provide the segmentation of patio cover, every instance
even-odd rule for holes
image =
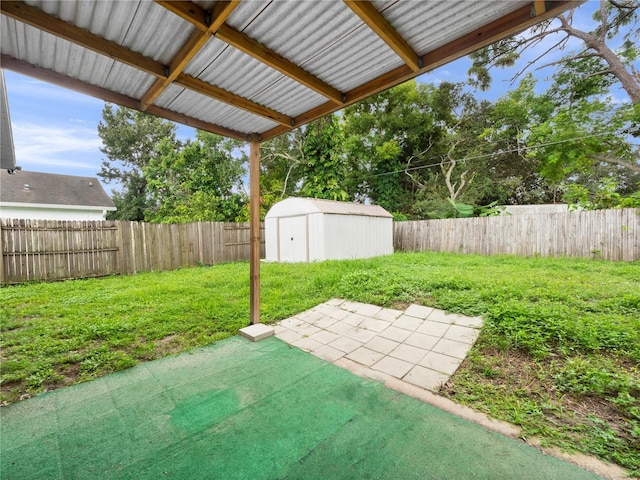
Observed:
[[[214,133],[250,142],[250,177],[252,241],[251,280],[251,323],[259,323],[259,143],[389,88],[578,5],[580,1],[507,0],[413,1],[402,0],[340,1],[264,0],[238,1],[98,0],[33,1],[1,1],[0,33],[1,67],[5,68],[121,105]]]

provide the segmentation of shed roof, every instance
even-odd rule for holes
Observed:
[[[267,218],[319,213],[330,214],[366,216],[392,218],[392,215],[379,205],[367,205],[350,202],[344,202],[311,198],[299,197],[290,197],[277,203],[271,208],[267,214]]]
[[[581,3],[580,1],[504,0],[445,1],[437,0],[305,1],[295,0],[213,1],[132,0],[124,2],[110,0],[53,2],[45,0],[1,1],[0,44],[2,67],[92,95],[107,101],[148,112],[201,129],[239,139],[258,134],[260,140],[268,139],[419,75]]]
[[[0,202],[4,203],[41,204],[67,206],[77,206],[98,207],[109,210],[115,210],[115,205],[96,178],[64,175],[38,172],[18,171],[11,174],[3,169],[0,173]]]

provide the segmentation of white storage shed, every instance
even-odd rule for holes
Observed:
[[[309,262],[314,261],[365,258],[393,254],[393,216],[380,206],[306,198],[290,197],[276,204],[270,209],[265,218],[266,260],[284,262]]]

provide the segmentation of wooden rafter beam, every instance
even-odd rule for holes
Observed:
[[[370,1],[360,0],[356,1],[352,0],[344,0],[344,3],[359,16],[368,27],[372,30],[414,71],[418,71],[421,66],[421,59],[419,56],[408,43],[393,27],[375,7]]]
[[[176,0],[155,0],[157,4],[158,4],[169,10],[180,17],[189,22],[200,30],[204,32],[208,31],[209,26],[207,21],[208,17],[208,12],[198,5],[190,1]]]
[[[22,60],[19,60],[3,54],[0,59],[2,67],[23,75],[29,76],[58,86],[76,91],[105,101],[136,110],[140,110],[138,100],[131,97],[114,92],[58,73],[50,70],[34,66]],[[157,116],[202,130],[243,141],[247,138],[246,134],[198,119],[167,109],[155,106],[151,106],[146,112]]]
[[[345,106],[351,105],[363,99],[397,85],[468,54],[508,36],[522,31],[545,19],[550,18],[568,9],[580,5],[584,0],[564,0],[553,2],[543,15],[535,17],[531,15],[533,2],[443,46],[433,50],[422,56],[423,66],[416,72],[406,65],[397,68],[352,90],[346,94]],[[296,117],[295,122],[296,126],[300,126],[334,112],[340,109],[330,101]],[[292,129],[281,126],[269,130],[261,134],[261,141],[266,141]]]
[[[1,13],[14,19],[103,55],[160,78],[166,78],[165,66],[161,63],[94,34],[50,15],[39,9],[30,6],[22,2],[1,0],[0,5]]]
[[[293,79],[331,100],[334,104],[341,105],[344,103],[343,94],[333,87],[314,76],[302,68],[286,59],[272,50],[256,41],[245,34],[225,24],[216,32],[216,37],[249,55],[267,65],[277,70],[284,75]]]
[[[203,31],[198,29],[191,36],[172,60],[169,66],[167,78],[159,78],[141,98],[140,103],[143,110],[147,109],[160,95],[182,72],[186,66],[206,43],[212,34],[220,27],[235,8],[239,5],[239,0],[234,1],[223,1],[216,3],[210,15],[211,21],[207,29]],[[185,2],[173,2],[159,1],[158,3],[164,6],[164,4],[180,4],[179,8]]]
[[[546,0],[534,0],[534,12],[536,16],[538,16],[544,14],[546,10]]]
[[[272,68],[304,85],[329,99],[337,105],[342,105],[344,100],[343,93],[267,47],[232,27],[223,23],[215,34],[217,38],[249,55]],[[188,1],[157,1],[162,5],[203,31],[208,27],[206,20],[207,14],[201,7]]]

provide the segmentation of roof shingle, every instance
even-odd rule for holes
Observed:
[[[3,169],[0,173],[0,202],[5,203],[11,202],[16,203],[62,205],[105,207],[105,208],[114,207],[114,203],[106,193],[99,181],[95,178],[37,172],[19,171],[10,174]]]

